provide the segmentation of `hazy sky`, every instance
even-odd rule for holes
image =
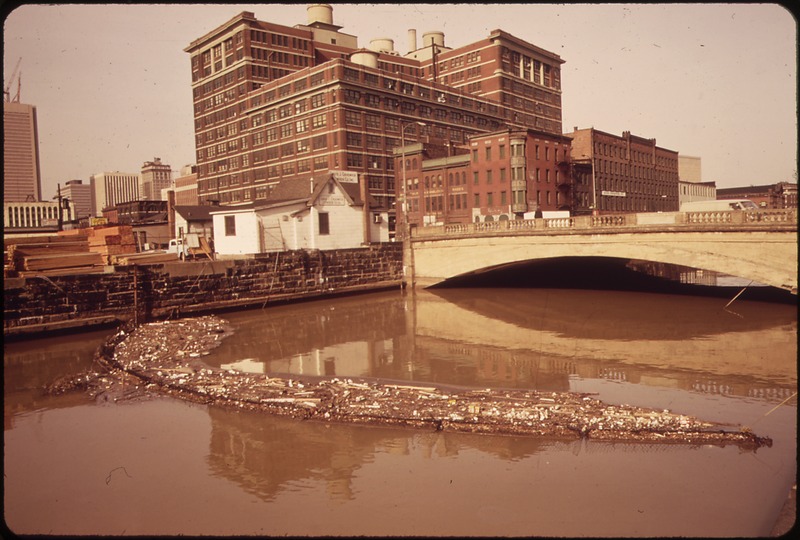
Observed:
[[[655,140],[658,146],[702,159],[703,180],[716,182],[719,188],[796,181],[797,147],[797,28],[792,14],[776,4],[333,4],[333,21],[365,47],[375,38],[392,38],[399,54],[408,52],[408,29],[417,29],[418,40],[426,30],[444,31],[446,47],[459,47],[484,38],[498,28],[562,57],[563,131],[591,127],[620,136],[623,131]],[[193,41],[243,11],[252,11],[258,19],[290,26],[307,23],[306,4],[208,4],[50,5],[22,5],[4,16],[4,86],[9,83],[12,70],[21,57],[21,102],[37,106],[44,197],[55,195],[56,184],[106,171],[140,172],[142,164],[158,156],[175,170],[195,162],[193,129],[190,58],[183,50]]]

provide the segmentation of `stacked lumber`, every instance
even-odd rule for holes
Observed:
[[[38,271],[62,269],[68,268],[72,269],[79,268],[84,269],[96,266],[103,266],[103,260],[100,254],[86,251],[85,253],[65,252],[57,254],[41,255],[43,254],[26,255],[22,257],[23,261],[20,270],[31,271]]]
[[[110,256],[124,254],[132,254],[137,252],[137,248],[131,225],[120,225],[107,227],[87,229],[89,231],[88,238],[89,251],[101,254],[106,262],[110,262]]]
[[[53,235],[5,238],[4,242],[6,267],[6,276],[12,271],[22,272],[27,271],[43,272],[64,269],[91,269],[98,265],[103,265],[102,257],[89,251],[89,244],[84,235],[72,234],[68,235]]]
[[[166,262],[173,262],[178,260],[178,253],[168,253],[164,251],[151,251],[149,252],[144,252],[109,256],[110,264],[119,265],[142,264],[154,264]]]

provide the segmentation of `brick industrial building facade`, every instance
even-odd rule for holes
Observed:
[[[373,40],[369,49],[357,49],[356,40],[333,24],[331,6],[309,5],[309,24],[288,27],[256,20],[253,14],[245,11],[184,49],[191,55],[198,173],[198,195],[201,203],[215,199],[224,205],[265,198],[280,179],[344,169],[360,173],[367,183],[370,194],[386,208],[392,207],[396,193],[393,153],[404,134],[411,141],[432,141],[447,145],[465,145],[472,135],[508,128],[532,128],[561,135],[560,57],[497,29],[485,39],[456,50],[446,47],[441,32],[429,32],[405,57],[393,50],[392,40]],[[426,124],[401,133],[407,124],[418,120]]]
[[[458,222],[519,217],[536,210],[568,210],[574,213],[678,210],[678,153],[657,147],[654,140],[623,133],[622,138],[593,129],[562,133],[561,66],[564,61],[557,55],[500,30],[492,30],[486,38],[458,48],[446,47],[443,32],[426,32],[418,44],[415,30],[409,30],[409,51],[401,56],[390,39],[374,39],[368,48],[358,48],[356,39],[333,23],[332,7],[326,4],[308,5],[308,24],[290,27],[257,20],[252,12],[243,12],[186,47],[191,59],[199,203],[242,204],[267,199],[282,179],[306,178],[339,170],[357,172],[378,205],[393,212],[396,201],[407,195],[411,222],[419,225],[451,220]],[[511,138],[525,143],[514,147],[521,155],[512,155]],[[442,184],[438,173],[431,177],[431,168],[442,168]],[[413,166],[416,151],[416,172],[397,165]],[[426,188],[424,167],[430,172]]]
[[[566,210],[574,210],[574,186],[570,179],[570,141],[568,137],[532,130],[506,129],[471,137],[468,144],[454,149],[438,145],[418,143],[406,146],[405,151],[398,158],[395,168],[401,170],[400,160],[405,159],[406,187],[400,194],[408,198],[409,223],[418,226],[448,223],[468,223],[523,218],[528,212]]]
[[[581,201],[580,207],[593,207],[599,212],[645,212],[678,210],[678,152],[657,147],[655,139],[645,139],[624,131],[621,137],[594,129],[576,129],[565,135],[572,139],[571,148],[572,161],[578,167],[585,165],[590,176],[592,201]]]

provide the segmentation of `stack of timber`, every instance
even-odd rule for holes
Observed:
[[[89,244],[85,235],[69,234],[71,235],[50,235],[8,238],[4,238],[5,257],[4,275],[9,276],[16,274],[23,276],[27,273],[58,275],[65,273],[78,273],[103,271],[103,261],[100,255],[89,250]]]
[[[154,250],[154,251],[113,255],[109,255],[110,263],[116,265],[149,264],[155,264],[167,262],[173,262],[178,261],[178,257],[177,253],[169,253],[162,250]]]
[[[106,264],[111,264],[110,256],[115,256],[123,254],[134,254],[138,251],[131,225],[117,225],[119,226],[101,227],[87,229],[89,250],[100,254]]]

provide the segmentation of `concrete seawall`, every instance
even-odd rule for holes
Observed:
[[[260,306],[273,302],[308,299],[398,287],[402,284],[402,244],[377,244],[366,248],[326,251],[290,251],[261,254],[242,259],[164,263],[149,265],[110,266],[104,274],[52,276],[37,275],[4,279],[4,338],[35,337],[44,333],[111,325],[134,318],[141,322],[199,312]]]

